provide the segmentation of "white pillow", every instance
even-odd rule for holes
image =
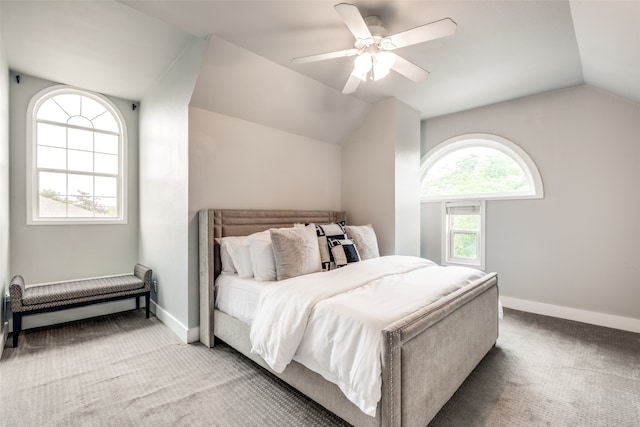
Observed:
[[[264,231],[258,232],[242,238],[240,242],[234,246],[230,254],[239,277],[244,278],[250,278],[254,277],[253,263],[250,249],[252,241],[260,240],[265,241],[270,241],[270,235],[268,230]]]
[[[227,274],[231,275],[236,273],[237,271],[234,264],[232,259],[231,254],[237,245],[241,243],[245,238],[245,236],[229,236],[231,237],[215,238],[216,242],[220,245],[221,271],[221,274]]]
[[[276,266],[270,235],[269,240],[255,239],[250,242],[250,253],[252,262],[252,266],[255,280],[260,281],[277,281]]]
[[[253,270],[251,260],[250,249],[250,245],[242,243],[237,245],[231,254],[231,255],[239,277],[244,278],[253,278]]]
[[[276,263],[276,270],[277,280],[281,280],[315,272],[321,271],[322,269],[316,229],[314,223],[303,228],[299,227],[278,229],[271,229],[270,231],[273,248],[273,252]]]
[[[366,260],[372,258],[376,258],[380,256],[376,234],[371,224],[360,226],[350,226],[352,225],[345,226],[345,230],[349,239],[353,240],[360,256],[360,260]]]

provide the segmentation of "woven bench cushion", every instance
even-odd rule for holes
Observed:
[[[119,276],[91,279],[68,282],[63,282],[47,285],[34,286],[26,288],[23,297],[22,302],[24,306],[61,302],[62,305],[66,301],[79,298],[98,297],[108,294],[144,288],[144,282],[138,278],[132,275]]]

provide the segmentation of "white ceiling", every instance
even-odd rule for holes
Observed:
[[[407,0],[353,1],[364,15],[379,15],[391,34],[446,17],[453,19],[458,25],[456,34],[451,37],[398,50],[401,55],[431,72],[430,78],[418,85],[394,73],[380,81],[363,83],[352,96],[369,103],[394,96],[419,111],[423,119],[541,92],[588,83],[640,103],[640,1],[528,1],[411,1]],[[315,63],[297,65],[290,62],[293,57],[352,48],[353,38],[332,6],[339,1],[290,0],[280,1],[97,1],[47,2],[2,0],[0,6],[2,35],[10,67],[16,71],[138,101],[159,79],[192,38],[212,34],[283,67],[311,78],[337,91],[341,90],[352,68],[352,58],[341,58]]]

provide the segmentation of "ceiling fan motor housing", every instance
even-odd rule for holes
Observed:
[[[387,36],[388,32],[384,26],[383,27],[382,21],[380,17],[375,15],[373,16],[369,16],[364,19],[365,23],[370,31],[372,36],[377,37],[383,38]]]

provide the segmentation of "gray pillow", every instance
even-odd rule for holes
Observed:
[[[302,275],[321,271],[322,269],[316,229],[314,223],[304,227],[300,227],[277,229],[271,229],[270,232],[276,266],[276,270],[277,280],[282,280]]]
[[[371,224],[360,226],[350,226],[352,225],[345,226],[345,230],[349,239],[353,240],[360,256],[361,261],[372,258],[376,258],[380,256],[379,251],[376,234]]]

